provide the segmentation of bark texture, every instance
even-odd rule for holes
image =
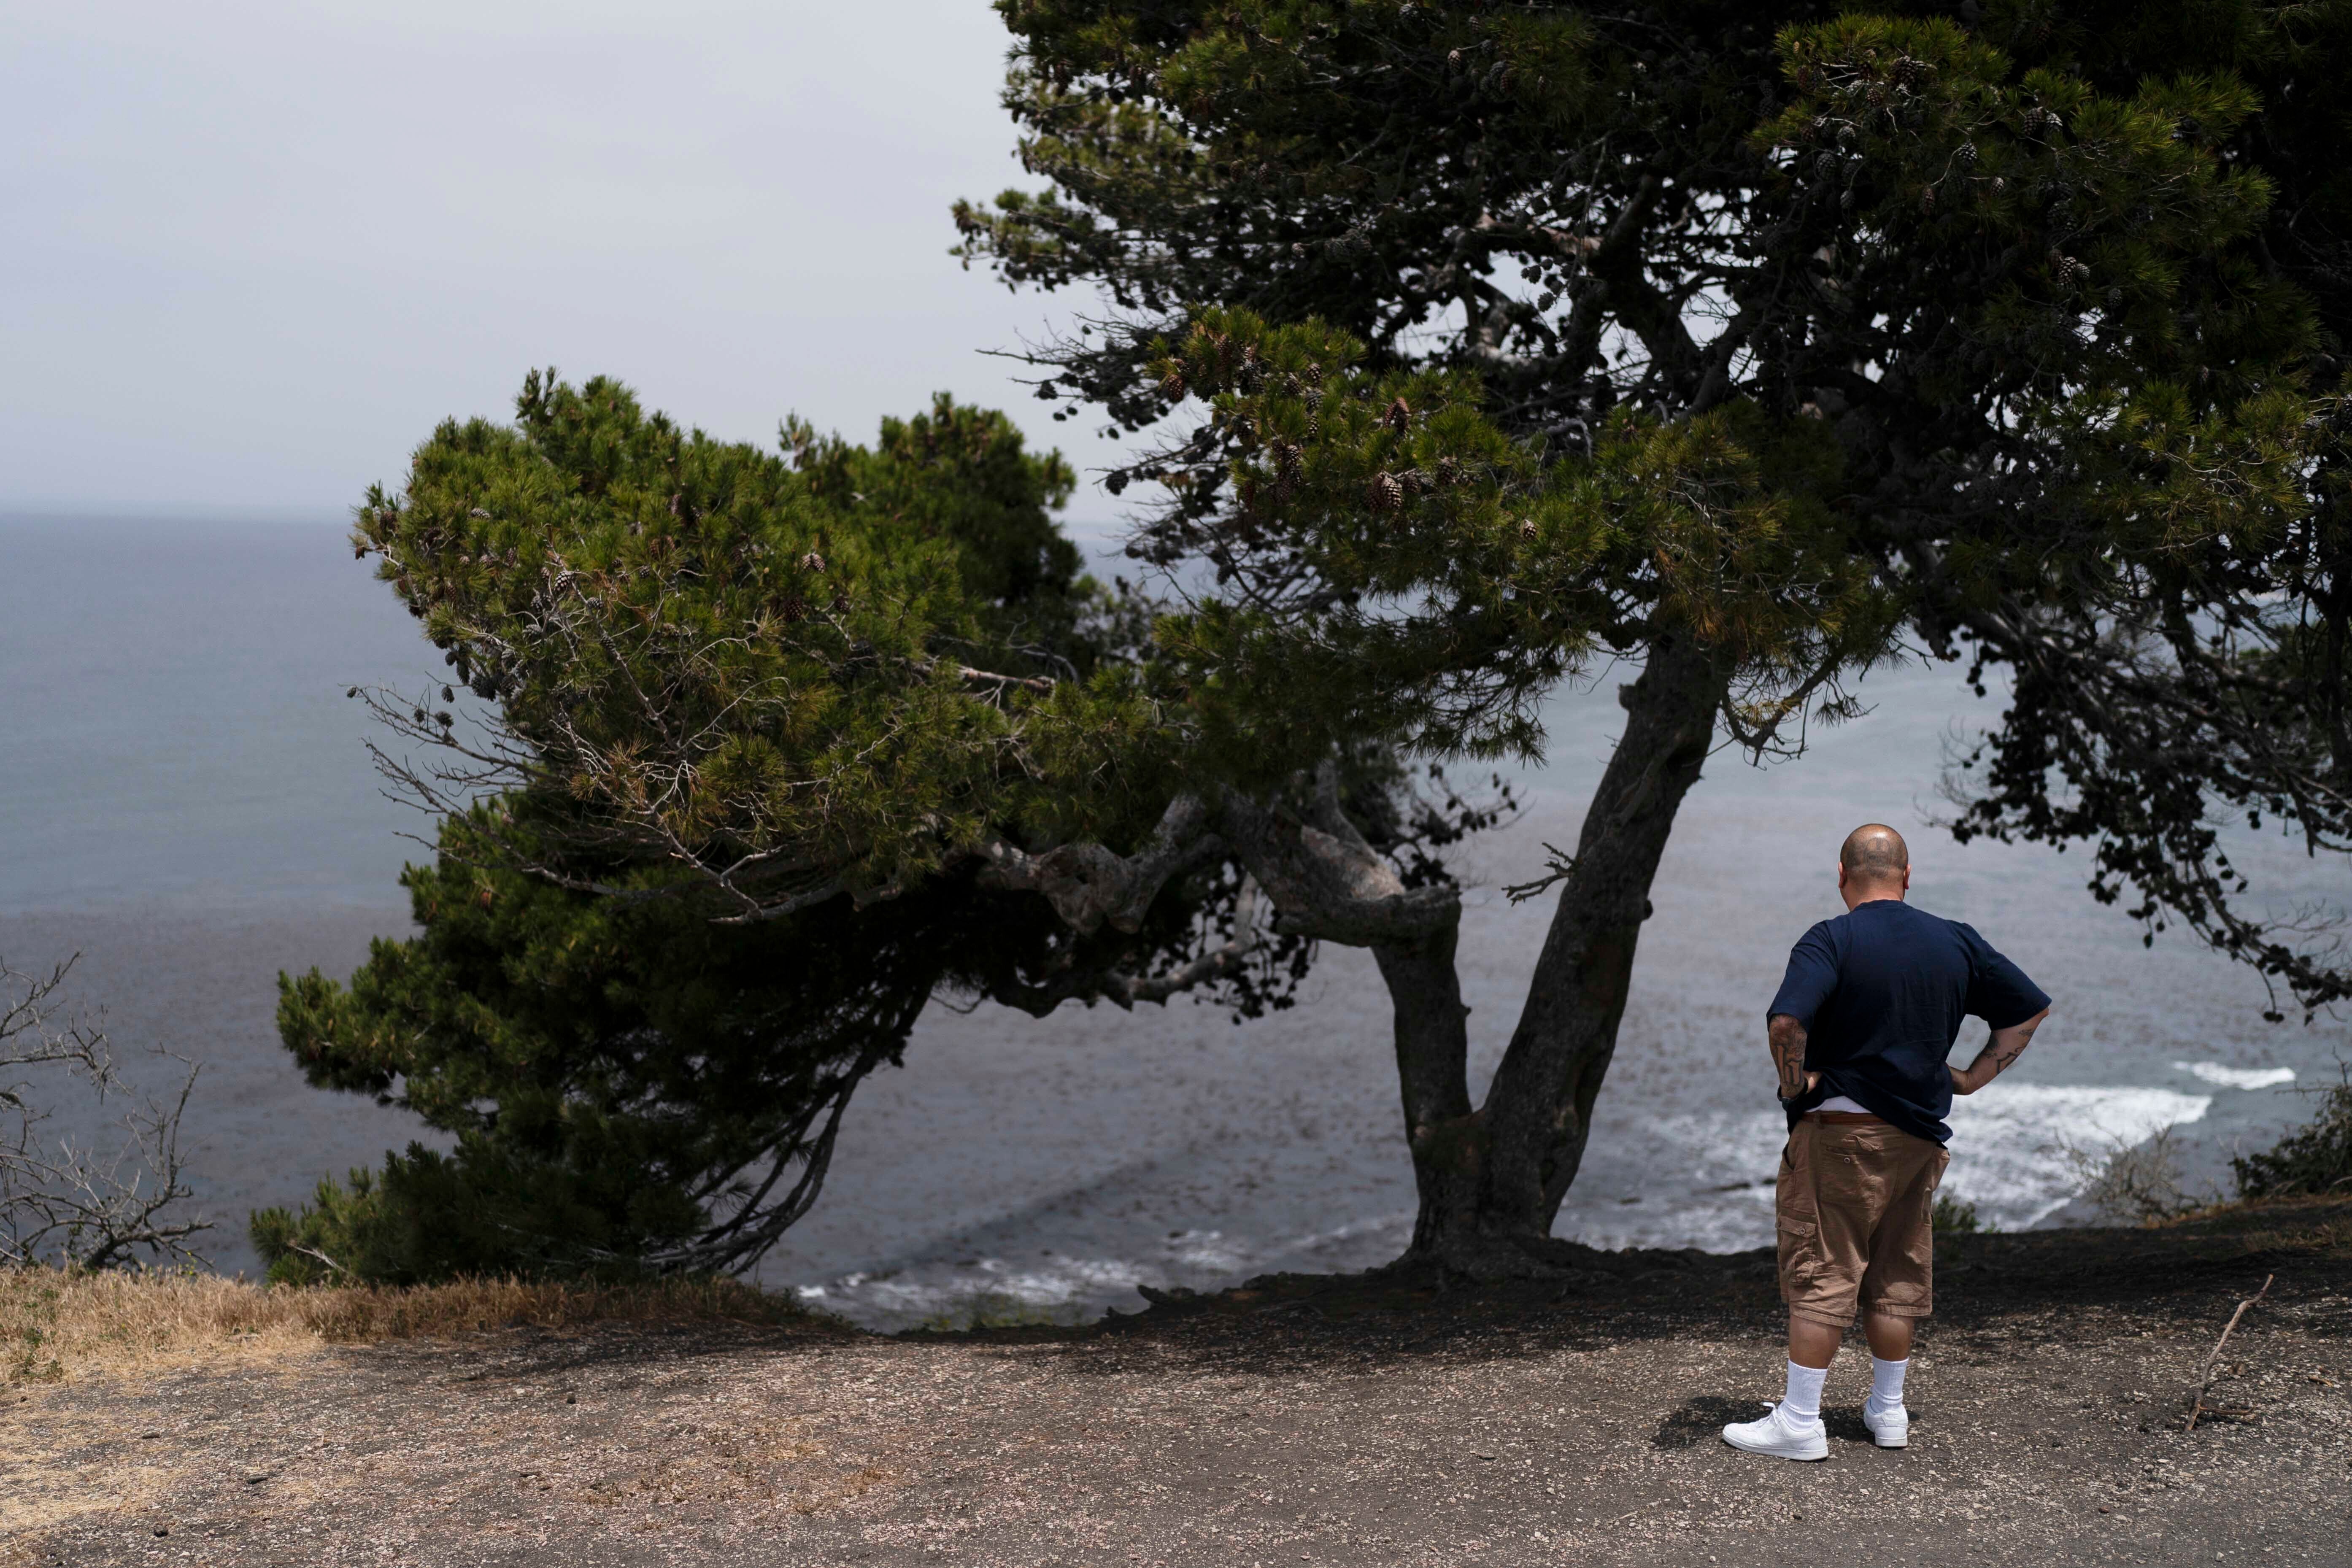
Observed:
[[[1419,1210],[1412,1252],[1420,1254],[1441,1245],[1444,1237],[1474,1225],[1482,1162],[1477,1141],[1478,1122],[1467,1090],[1466,1011],[1462,1003],[1456,959],[1458,926],[1449,926],[1412,943],[1378,945],[1372,951],[1392,999],[1395,1049],[1407,1134],[1416,1173]]]
[[[1413,945],[1374,950],[1394,1000],[1397,1050],[1421,1206],[1410,1258],[1429,1258],[1481,1277],[1539,1268],[1554,1216],[1581,1163],[1594,1103],[1613,1051],[1653,880],[1678,809],[1709,753],[1727,676],[1718,658],[1684,638],[1655,641],[1643,675],[1621,692],[1627,725],[1591,804],[1516,1030],[1482,1107],[1472,1109],[1465,1079],[1466,1040],[1451,927]]]

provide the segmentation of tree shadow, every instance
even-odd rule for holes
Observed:
[[[1264,1373],[1333,1365],[1364,1370],[1445,1360],[1486,1363],[1695,1336],[1772,1342],[1786,1324],[1766,1250],[1731,1255],[1634,1249],[1614,1254],[1587,1252],[1556,1277],[1472,1283],[1403,1266],[1345,1276],[1268,1275],[1226,1291],[1158,1291],[1150,1310],[1074,1329],[1020,1329],[945,1336],[981,1345],[1065,1344],[1072,1371],[1118,1374],[1131,1365],[1130,1350],[1225,1371]],[[2344,1241],[2352,1199],[2336,1198],[2229,1211],[2168,1226],[1951,1237],[1950,1256],[1939,1258],[1937,1335],[1991,1333],[2010,1344],[2070,1335],[2173,1328],[2207,1335],[2263,1272],[2293,1273],[2299,1296],[2340,1300],[2352,1289],[2352,1246]],[[1855,1413],[1833,1415],[1838,1436],[1870,1441]],[[1710,1405],[1693,1404],[1686,1420],[1721,1424]],[[1759,1407],[1741,1405],[1732,1415],[1748,1420]]]

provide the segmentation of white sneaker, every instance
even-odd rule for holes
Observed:
[[[1721,1431],[1724,1441],[1743,1451],[1797,1460],[1822,1460],[1829,1457],[1825,1428],[1818,1417],[1801,1425],[1794,1417],[1783,1415],[1781,1406],[1775,1405],[1766,1415],[1754,1422],[1727,1425]]]
[[[1906,1448],[1909,1420],[1906,1407],[1898,1405],[1887,1411],[1878,1412],[1866,1402],[1863,1413],[1863,1421],[1879,1447],[1895,1449]]]

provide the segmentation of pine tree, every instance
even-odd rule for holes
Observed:
[[[1050,516],[1071,485],[1058,458],[1033,456],[1003,416],[940,401],[861,449],[788,422],[773,453],[685,432],[608,380],[569,387],[549,374],[526,382],[514,425],[446,423],[417,450],[404,489],[368,495],[353,540],[446,654],[454,684],[418,695],[355,688],[400,740],[377,756],[387,776],[442,817],[436,861],[404,874],[420,935],[379,942],[350,984],[281,975],[280,1035],[313,1084],[403,1105],[447,1137],[321,1186],[313,1205],[257,1215],[252,1232],[276,1279],[413,1281],[464,1274],[736,1270],[751,1266],[816,1199],[850,1096],[902,1046],[933,996],[990,996],[1041,1013],[1070,998],[1131,1005],[1201,986],[1244,1016],[1287,1004],[1310,943],[1257,927],[1255,893],[1217,844],[1188,841],[1156,868],[1146,895],[1089,914],[1108,856],[1072,833],[1144,837],[1165,813],[1178,732],[1159,720],[1140,648],[1146,608],[1089,578]],[[1348,790],[1386,814],[1391,847],[1461,830],[1404,792],[1392,758],[1371,752],[1350,763]]]
[[[1623,735],[1590,806],[1516,1032],[1482,1104],[1465,1085],[1450,930],[1370,941],[1389,979],[1423,1210],[1414,1249],[1482,1270],[1535,1256],[1579,1164],[1675,811],[1721,736],[1757,754],[1801,749],[1805,724],[1848,714],[1853,673],[1918,651],[2011,679],[2017,698],[1969,776],[1961,831],[2095,844],[2097,898],[2133,893],[2150,934],[2176,917],[2315,1006],[2352,994],[2330,946],[2269,921],[2227,861],[2215,816],[2286,823],[2320,852],[2347,848],[2346,530],[2339,495],[2345,132],[2325,108],[2347,51],[2343,5],[1969,4],[1864,16],[1817,5],[1294,3],[999,0],[1016,43],[1006,97],[1036,189],[958,207],[963,256],[1016,286],[1099,288],[1108,315],[1037,357],[1040,395],[1153,438],[1111,484],[1153,487],[1136,547],[1159,562],[1212,566],[1225,592],[1164,640],[1209,698],[1211,737],[1396,735],[1422,754],[1540,753],[1537,701],[1563,678],[1612,658],[1636,662]]]

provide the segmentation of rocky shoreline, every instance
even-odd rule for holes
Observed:
[[[876,1337],[835,1323],[511,1326],[457,1337],[213,1356],[144,1375],[10,1386],[0,1427],[0,1563],[557,1564],[910,1563],[1815,1563],[1834,1548],[1919,1564],[2352,1561],[2352,1199],[2229,1209],[2164,1228],[1948,1237],[1913,1380],[1914,1447],[1876,1451],[1858,1424],[1867,1363],[1851,1351],[1831,1375],[1832,1460],[1799,1466],[1734,1454],[1714,1434],[1778,1389],[1777,1307],[1767,1254],[1589,1253],[1559,1277],[1477,1289],[1406,1274],[1273,1278],[1218,1294],[1176,1295],[1090,1328]],[[2234,1305],[2270,1275],[2276,1283],[2232,1336],[2208,1403],[2225,1411],[2184,1431],[2189,1397]]]

